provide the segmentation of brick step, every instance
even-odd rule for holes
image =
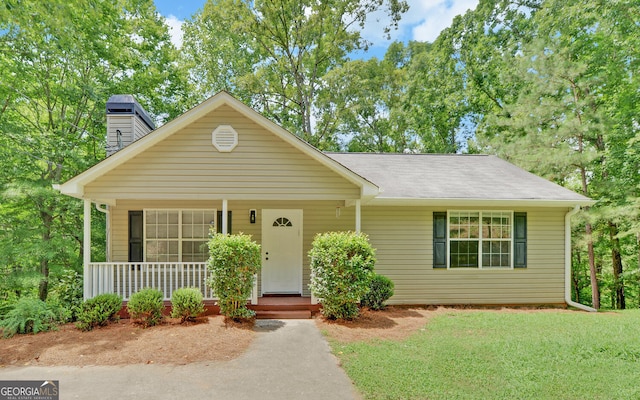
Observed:
[[[311,310],[282,311],[276,311],[256,310],[256,318],[259,319],[310,319],[312,315]]]

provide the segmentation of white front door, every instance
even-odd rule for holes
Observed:
[[[278,209],[262,209],[262,293],[302,293],[302,210]]]

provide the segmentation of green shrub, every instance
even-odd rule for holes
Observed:
[[[0,323],[3,334],[6,338],[11,337],[17,333],[22,334],[43,332],[55,329],[56,323],[56,316],[46,303],[38,299],[23,297],[18,300]]]
[[[371,246],[366,235],[361,233],[345,232],[331,232],[316,235],[309,254],[311,261],[311,282],[309,286],[314,295],[320,299],[323,307],[323,315],[330,319],[356,319],[359,315],[358,301],[369,291],[369,283],[372,278],[375,261],[375,251]]]
[[[83,302],[82,307],[77,319],[76,327],[84,331],[88,331],[97,326],[106,326],[110,321],[114,321],[118,319],[118,314],[122,307],[122,298],[116,294],[101,294],[93,298],[87,300]]]
[[[83,303],[83,284],[82,275],[73,270],[64,270],[62,274],[54,281],[51,294],[56,304],[64,309],[64,314],[65,322],[69,322],[76,321],[80,312],[81,312]]]
[[[164,308],[163,299],[163,294],[160,290],[152,288],[145,288],[133,294],[130,298],[127,304],[127,308],[131,318],[141,323],[146,327],[158,325],[162,321],[163,317],[162,312]]]
[[[369,292],[362,297],[361,301],[361,305],[369,308],[373,310],[380,310],[385,307],[384,303],[394,294],[394,283],[386,276],[375,274],[371,280],[369,288],[370,288]]]
[[[260,271],[261,263],[260,245],[251,240],[251,236],[242,234],[230,235],[216,234],[209,240],[210,258],[208,264],[208,268],[211,273],[209,280],[209,284],[218,298],[221,314],[233,319],[248,319],[256,315],[252,310],[247,309],[246,303],[251,294],[254,282],[254,276]]]
[[[198,288],[180,288],[173,292],[171,297],[172,309],[171,316],[174,318],[181,318],[181,322],[184,322],[188,320],[193,321],[199,315],[205,311],[203,303],[203,296],[201,292]]]

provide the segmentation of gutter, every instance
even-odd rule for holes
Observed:
[[[571,223],[570,221],[572,216],[576,214],[580,209],[580,205],[576,205],[574,208],[565,214],[565,301],[567,305],[573,307],[586,311],[593,312],[597,312],[597,309],[576,302],[571,299],[571,288],[570,284],[571,278]]]

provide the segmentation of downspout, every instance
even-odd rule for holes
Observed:
[[[109,262],[111,261],[111,252],[110,229],[110,212],[107,205],[101,208],[99,203],[95,203],[95,209],[105,214],[106,218],[105,227],[106,233],[105,231],[106,243],[106,261]]]
[[[571,271],[572,267],[571,260],[571,217],[577,213],[580,209],[580,205],[576,205],[574,208],[565,214],[565,301],[567,305],[573,307],[586,311],[593,312],[597,312],[597,310],[593,308],[576,302],[571,299]]]

